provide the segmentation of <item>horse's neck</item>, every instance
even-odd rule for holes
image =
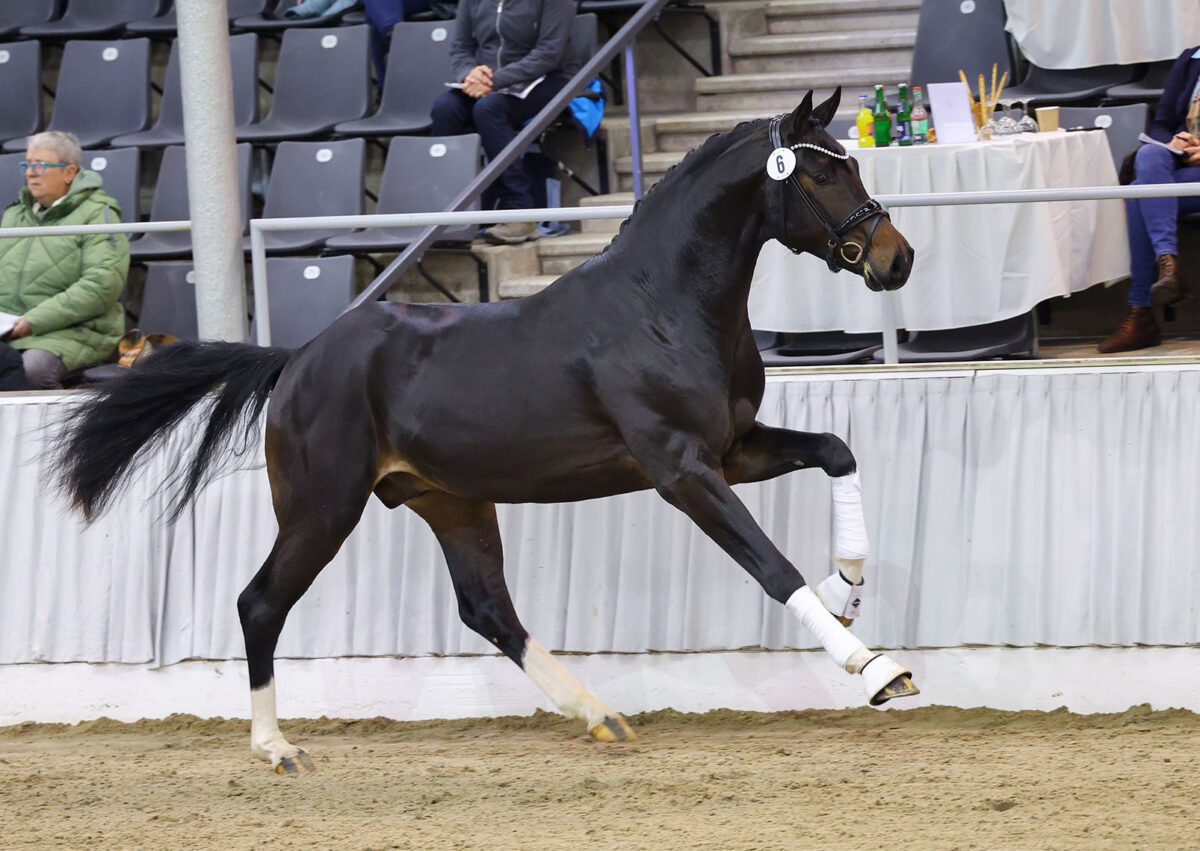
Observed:
[[[759,174],[723,180],[699,174],[680,174],[674,186],[663,186],[646,197],[642,214],[629,224],[631,230],[621,242],[619,254],[639,268],[637,285],[678,315],[691,312],[714,326],[737,322],[745,313],[751,278],[765,237],[765,199]]]

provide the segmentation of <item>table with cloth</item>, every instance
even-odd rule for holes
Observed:
[[[1186,48],[1200,43],[1200,4],[1195,0],[1059,0],[1005,0],[1007,19],[1006,29],[1013,35],[1025,56],[1036,66],[1051,69],[1073,69],[1112,64],[1131,64],[1174,59]]]
[[[915,331],[971,326],[1025,314],[1041,301],[1126,276],[1130,268],[1123,202],[1115,200],[898,208],[891,211],[892,220],[916,251],[914,267],[907,285],[894,293],[897,326]],[[1118,184],[1105,133],[1098,131],[1011,135],[990,142],[859,149],[849,140],[841,142],[859,163],[863,184],[874,195],[890,195],[1078,187]],[[867,289],[862,279],[849,273],[830,273],[822,260],[808,255],[796,256],[773,240],[763,247],[754,275],[749,302],[751,325],[758,329],[797,332],[842,330],[853,333],[882,331],[882,296]]]

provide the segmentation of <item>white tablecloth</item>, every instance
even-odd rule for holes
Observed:
[[[1129,258],[1122,201],[1100,201],[900,208],[892,211],[892,220],[914,248],[917,256],[909,282],[897,294],[899,327],[917,331],[950,328],[1001,320],[1027,312],[1040,302],[1129,274]],[[880,195],[1110,185],[1118,182],[1105,134],[1096,131],[1021,135],[987,143],[857,149],[843,142],[859,162],[863,182],[869,192]],[[784,331],[827,331],[869,332],[882,330],[881,296],[868,290],[861,278],[847,273],[830,274],[822,260],[807,255],[795,256],[773,240],[761,251],[750,294],[750,318],[754,328]]]
[[[1109,64],[1127,64],[1174,59],[1186,48],[1200,43],[1200,2],[1196,0],[1005,0],[1008,31],[1013,34],[1023,53],[1037,66],[1054,69],[1073,69]]]

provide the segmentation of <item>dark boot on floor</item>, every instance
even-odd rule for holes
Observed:
[[[1102,353],[1112,353],[1136,350],[1160,345],[1161,339],[1158,325],[1152,307],[1141,307],[1133,306],[1120,326],[1114,333],[1098,345],[1098,351]]]
[[[1177,257],[1173,255],[1161,255],[1157,257],[1158,273],[1158,279],[1152,286],[1150,292],[1150,299],[1155,306],[1173,305],[1190,297],[1190,293],[1184,288],[1180,276]]]

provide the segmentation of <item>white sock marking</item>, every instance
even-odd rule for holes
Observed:
[[[533,638],[528,637],[522,662],[524,670],[534,683],[546,693],[565,716],[585,719],[589,730],[599,724],[608,716],[616,714],[596,698]]]
[[[300,750],[285,740],[279,729],[276,711],[275,685],[273,679],[265,687],[251,690],[252,719],[251,738],[251,748],[255,756],[277,765],[285,757],[293,756]]]

